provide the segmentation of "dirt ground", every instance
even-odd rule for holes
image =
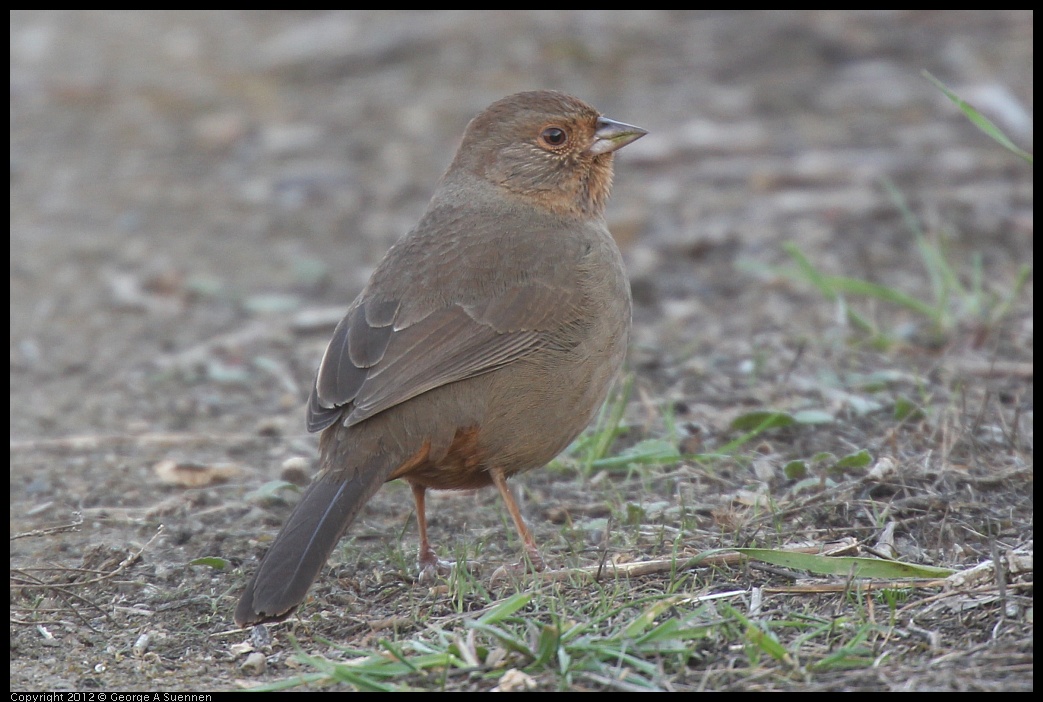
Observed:
[[[11,16],[11,534],[38,533],[11,541],[11,685],[14,690],[214,690],[287,677],[293,649],[284,635],[264,677],[252,677],[235,645],[250,639],[230,619],[237,595],[297,495],[258,490],[277,478],[305,481],[315,468],[316,437],[305,433],[303,405],[319,357],[335,324],[385,250],[415,222],[469,118],[496,98],[528,88],[562,89],[651,134],[619,153],[608,221],[627,259],[636,304],[629,367],[635,383],[614,454],[648,438],[672,443],[683,454],[710,454],[741,434],[730,422],[751,410],[819,411],[832,421],[769,431],[731,458],[584,476],[568,459],[515,480],[526,516],[553,565],[597,563],[596,545],[631,560],[760,543],[764,526],[748,518],[760,494],[784,502],[796,480],[782,469],[791,460],[866,451],[898,467],[887,486],[868,487],[864,474],[824,475],[816,506],[771,525],[772,535],[875,540],[873,525],[897,518],[896,549],[901,559],[962,569],[1014,550],[1031,555],[1033,518],[1032,279],[1017,291],[1018,272],[1033,260],[1032,168],[989,140],[920,74],[925,68],[979,108],[1021,146],[1032,151],[1033,15],[1029,12],[347,12],[13,12]],[[921,653],[872,668],[799,679],[719,677],[708,687],[723,689],[1033,689],[1031,572],[1007,583],[1004,600],[946,617]],[[380,492],[337,550],[305,609],[312,627],[295,632],[305,650],[323,650],[318,638],[359,643],[418,594],[408,577],[416,539],[408,488],[394,483]],[[884,341],[847,323],[840,303],[785,272],[795,267],[784,246],[794,244],[824,274],[864,279],[934,303],[933,284],[913,236],[912,217],[953,268],[966,292],[940,304],[941,321],[877,300],[846,298],[888,338]],[[429,510],[437,546],[496,564],[517,558],[518,546],[494,492],[437,496]],[[680,535],[664,543],[613,525],[636,504],[645,518]],[[674,690],[705,686],[712,659],[671,682]],[[848,497],[890,507],[877,521]],[[207,556],[226,560],[224,570],[195,562]],[[908,212],[898,209],[884,181],[906,200]],[[897,421],[901,397],[918,409]]]

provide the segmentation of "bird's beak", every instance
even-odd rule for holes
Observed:
[[[588,150],[591,155],[598,155],[613,152],[638,139],[648,133],[646,129],[601,117],[598,121],[595,133],[595,140]]]

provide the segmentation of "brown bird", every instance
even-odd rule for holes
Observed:
[[[499,489],[534,569],[544,565],[506,481],[508,477],[547,464],[583,430],[603,401],[624,359],[631,321],[631,296],[622,259],[602,217],[613,179],[613,152],[647,133],[643,129],[607,119],[582,101],[555,91],[517,93],[493,104],[470,122],[455,156],[416,227],[390,249],[336,329],[320,364],[307,409],[308,431],[320,431],[320,472],[271,546],[239,601],[234,618],[240,626],[280,620],[300,604],[341,536],[382,483],[401,477],[413,488],[419,533],[419,564],[422,574],[444,569],[428,539],[425,512],[426,489],[472,489],[494,484]]]

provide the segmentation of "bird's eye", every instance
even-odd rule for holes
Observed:
[[[555,149],[564,146],[567,142],[569,137],[567,132],[563,128],[552,126],[544,129],[539,136],[539,141],[542,146]]]

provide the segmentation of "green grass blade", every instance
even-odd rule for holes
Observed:
[[[771,549],[749,548],[739,548],[734,550],[752,559],[785,567],[807,571],[819,575],[835,575],[846,576],[853,573],[854,577],[863,578],[898,579],[905,578],[944,578],[955,572],[951,569],[870,558],[852,557],[831,557]]]
[[[931,82],[957,106],[971,122],[987,135],[1002,146],[1029,163],[1033,163],[1033,155],[1023,150],[1014,144],[998,126],[965,101],[925,69],[921,74]]]

